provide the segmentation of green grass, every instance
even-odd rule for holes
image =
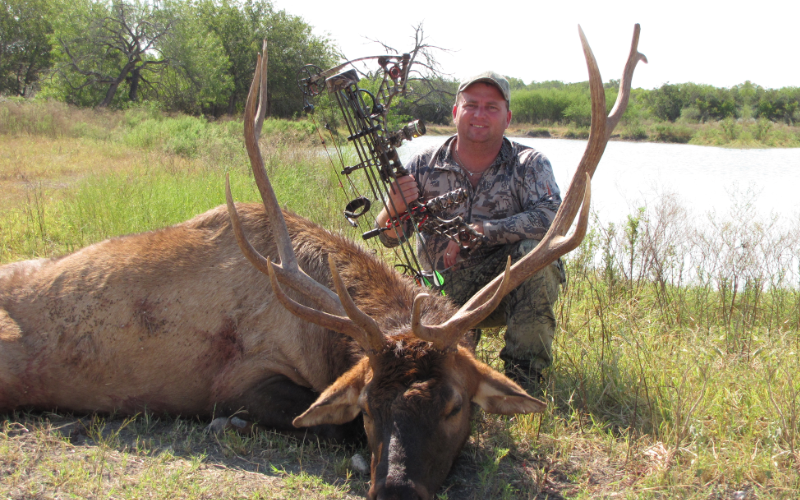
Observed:
[[[9,118],[0,128],[0,146],[10,154],[0,161],[0,186],[5,207],[0,223],[0,262],[60,255],[109,237],[151,230],[184,221],[204,211],[224,203],[224,181],[226,173],[230,174],[233,194],[236,201],[258,201],[241,138],[243,127],[239,121],[210,123],[194,117],[170,117],[145,109],[133,109],[116,113],[81,110],[54,103],[20,104],[0,102],[0,113]],[[267,119],[262,130],[264,159],[282,203],[329,228],[345,203],[341,190],[336,198],[338,181],[328,159],[315,151],[309,123]],[[110,124],[102,138],[96,132],[104,121]]]
[[[360,491],[359,486],[352,486],[345,464],[352,449],[334,445],[298,441],[278,434],[266,432],[247,438],[231,433],[216,436],[205,433],[199,422],[140,415],[124,419],[96,417],[80,418],[57,415],[31,416],[17,413],[2,423],[0,430],[0,493],[5,498],[105,498],[111,499],[164,498],[204,499],[209,498],[265,499],[324,498],[355,498],[351,490]],[[301,464],[297,464],[297,456],[312,457]]]
[[[626,498],[796,498],[800,485],[800,304],[799,234],[798,219],[752,220],[746,206],[712,219],[696,219],[665,198],[612,226],[595,225],[583,244],[567,258],[569,283],[556,308],[559,323],[554,364],[546,373],[546,384],[530,391],[550,404],[544,415],[503,417],[474,412],[473,433],[438,498],[593,498],[617,495]],[[263,432],[249,438],[230,433],[218,438],[202,433],[204,423],[151,415],[128,418],[14,414],[0,423],[0,498],[363,498],[368,481],[348,469],[350,455],[367,451]],[[224,173],[229,172],[237,201],[257,199],[242,147],[213,137],[235,137],[237,123],[208,124],[207,142],[221,147],[172,150],[169,138],[156,130],[194,130],[179,118],[119,115],[108,117],[129,132],[152,119],[166,124],[145,126],[154,142],[125,142],[125,135],[52,137],[46,128],[0,132],[0,144],[15,160],[0,163],[0,177],[6,196],[0,218],[0,261],[59,255],[110,236],[153,229],[187,219],[223,202]],[[339,214],[345,200],[327,158],[274,123],[261,141],[266,163],[282,204],[329,227],[355,236]],[[503,331],[487,331],[476,355],[499,369]],[[753,126],[744,124],[739,137]]]

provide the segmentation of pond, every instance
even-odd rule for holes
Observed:
[[[637,208],[653,203],[664,195],[673,195],[692,216],[702,216],[711,212],[723,217],[735,207],[751,206],[755,217],[766,217],[774,213],[782,218],[800,215],[800,149],[733,149],[691,145],[610,141],[593,179],[592,207],[602,222],[614,222],[622,220]],[[586,146],[586,140],[543,139],[539,138],[511,138],[542,151],[551,161],[558,184],[564,194]],[[399,153],[404,164],[417,152],[442,143],[447,138],[442,136],[423,136],[403,145]]]

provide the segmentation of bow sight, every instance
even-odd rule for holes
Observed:
[[[414,58],[409,54],[366,57],[349,61],[324,71],[313,65],[305,66],[298,71],[298,83],[303,93],[304,109],[310,114],[315,108],[309,101],[326,90],[336,103],[347,130],[347,141],[352,144],[357,156],[357,163],[346,166],[342,153],[338,155],[342,165],[340,174],[347,177],[350,188],[358,196],[348,203],[344,211],[345,217],[353,227],[358,227],[359,218],[369,211],[373,202],[377,202],[387,209],[388,190],[397,177],[408,175],[400,160],[397,150],[402,144],[427,133],[423,120],[415,120],[393,132],[388,132],[388,113],[394,96],[405,96],[410,72]],[[387,222],[386,227],[365,230],[361,236],[367,240],[391,228],[403,228],[408,220],[415,233],[422,231],[444,235],[460,244],[463,256],[483,241],[483,236],[477,233],[459,217],[448,220],[438,217],[442,211],[464,201],[468,195],[462,189],[424,202],[414,201],[405,203],[405,210],[394,210],[398,215]],[[354,62],[376,60],[381,69],[376,76],[381,79],[375,93],[359,86],[360,79],[357,69],[345,69]],[[406,252],[405,245],[401,245],[403,267],[417,278],[418,282],[426,282],[418,261],[412,252]],[[350,176],[357,171],[364,171],[373,201],[361,194],[358,185]],[[403,241],[408,241],[411,235],[404,235]],[[328,132],[334,133],[327,124]]]

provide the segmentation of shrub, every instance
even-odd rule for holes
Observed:
[[[645,129],[642,125],[636,124],[638,125],[633,125],[626,128],[621,132],[621,137],[625,139],[638,141],[647,139],[648,135]]]
[[[692,138],[694,133],[692,129],[685,126],[663,123],[655,125],[654,132],[651,136],[652,139],[659,142],[682,143],[688,143]]]
[[[573,139],[588,139],[589,135],[589,129],[585,127],[580,128],[571,128],[566,131],[563,135],[564,138]]]
[[[771,121],[761,118],[751,127],[754,138],[759,141],[763,142],[766,140],[773,125]]]
[[[531,129],[525,132],[525,137],[542,138],[549,138],[552,136],[549,129],[545,128],[534,128],[536,129]]]
[[[698,107],[694,105],[691,105],[681,110],[679,119],[677,121],[681,123],[698,123],[702,120],[702,115]]]
[[[727,140],[732,142],[739,138],[740,133],[742,132],[742,127],[734,119],[730,118],[723,119],[719,123],[723,131],[724,136]]]

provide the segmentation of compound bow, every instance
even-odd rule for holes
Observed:
[[[374,202],[378,202],[387,210],[388,191],[397,178],[409,174],[401,162],[397,150],[402,144],[427,133],[423,120],[415,120],[393,132],[388,131],[388,113],[393,99],[397,96],[405,96],[408,90],[409,75],[417,53],[416,49],[413,54],[370,56],[348,61],[324,71],[314,65],[306,65],[298,71],[298,84],[302,90],[306,113],[313,113],[314,107],[310,101],[325,91],[334,99],[348,131],[347,141],[354,147],[358,160],[354,165],[346,166],[340,152],[339,157],[343,167],[340,174],[346,176],[351,188],[358,196],[347,204],[343,214],[352,227],[359,227],[360,218],[369,211]],[[362,236],[366,241],[391,228],[398,228],[402,234],[398,257],[402,263],[398,266],[415,278],[418,283],[438,288],[443,284],[439,273],[428,274],[424,273],[414,252],[405,246],[412,234],[404,234],[408,226],[418,238],[420,232],[440,234],[458,243],[464,256],[483,243],[484,237],[472,229],[460,216],[452,219],[445,219],[440,216],[444,210],[465,201],[468,195],[465,190],[460,189],[429,200],[405,202],[405,207],[392,207],[398,215],[389,219],[385,226],[363,230]],[[354,63],[375,60],[380,68],[375,76],[380,79],[378,90],[374,93],[359,86],[360,78],[356,68],[346,69]],[[357,184],[350,176],[357,172],[364,172],[371,192],[372,199],[358,193]],[[334,133],[327,124],[325,128]]]

